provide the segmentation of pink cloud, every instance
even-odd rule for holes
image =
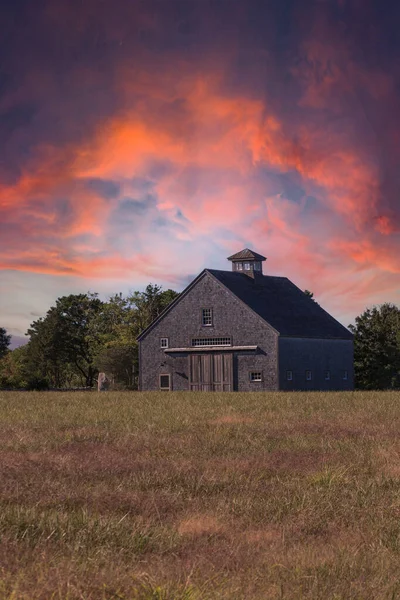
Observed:
[[[179,282],[184,275],[208,266],[226,267],[223,257],[247,244],[269,256],[268,270],[287,275],[338,306],[366,304],[378,280],[384,293],[399,295],[392,276],[400,271],[396,216],[382,195],[382,167],[373,149],[360,134],[363,122],[357,111],[357,93],[385,106],[393,91],[393,81],[386,73],[357,64],[351,45],[336,34],[320,11],[306,33],[306,25],[299,20],[299,59],[288,66],[294,92],[291,106],[285,96],[279,104],[272,91],[277,65],[266,68],[264,76],[270,87],[229,85],[229,71],[241,46],[232,43],[221,57],[212,49],[194,62],[184,56],[160,57],[159,64],[146,52],[137,50],[143,60],[117,59],[109,83],[118,100],[116,109],[95,118],[85,137],[35,147],[17,182],[0,185],[0,215],[4,230],[0,268],[82,278],[126,278],[127,282],[145,277]],[[76,85],[87,80],[92,87],[105,83],[99,74],[79,64],[70,76]],[[120,31],[113,15],[106,37],[108,43],[123,45],[128,38],[128,25]],[[110,197],[87,185],[92,178],[115,182],[119,190]],[[162,22],[146,14],[140,22],[149,34],[163,35]],[[74,21],[69,9],[57,12],[49,8],[46,14],[51,23]],[[296,199],[284,188],[283,179],[301,189]],[[91,1],[84,13],[100,20]],[[272,60],[273,55],[261,49],[256,58]],[[136,189],[138,180],[148,183],[150,192]],[[43,86],[52,91],[51,78],[43,77]],[[359,272],[368,273],[367,283],[359,279]],[[391,143],[398,148],[398,134],[393,134]],[[350,285],[356,280],[362,295]]]

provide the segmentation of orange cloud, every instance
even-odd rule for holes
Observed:
[[[89,257],[78,256],[67,258],[56,249],[47,248],[44,252],[26,251],[21,253],[17,258],[11,255],[2,256],[0,263],[0,269],[32,272],[60,276],[66,275],[91,279],[118,279],[125,278],[129,273],[135,276],[153,277],[159,279],[166,276],[166,270],[162,260],[155,261],[147,255],[140,254],[134,255],[127,259],[117,255],[97,256]],[[168,274],[169,280],[174,280],[174,274]],[[175,277],[176,282],[179,277]]]
[[[388,245],[384,246],[375,244],[369,239],[361,239],[354,241],[350,241],[337,239],[331,241],[332,248],[337,252],[341,252],[344,256],[349,257],[358,264],[364,267],[369,267],[374,266],[378,267],[384,271],[392,273],[400,273],[400,256],[392,246]]]
[[[222,75],[205,76],[200,73],[177,77],[169,72],[156,79],[140,72],[134,79],[126,69],[120,92],[125,94],[125,107],[115,115],[100,122],[86,142],[66,147],[42,149],[15,186],[3,186],[0,190],[0,209],[4,215],[16,214],[27,245],[36,245],[36,250],[21,248],[17,253],[4,253],[0,268],[88,278],[133,278],[138,277],[181,279],[183,273],[201,269],[214,254],[210,239],[233,252],[240,245],[254,244],[261,251],[272,255],[273,270],[289,276],[318,293],[328,292],[352,276],[360,266],[381,269],[388,273],[398,272],[398,263],[387,246],[379,250],[371,236],[381,234],[389,238],[393,230],[389,217],[379,214],[379,171],[351,134],[340,128],[328,127],[323,131],[312,119],[299,120],[277,110],[266,100],[224,91]],[[154,191],[154,205],[140,223],[123,232],[113,225],[113,217],[123,199],[134,195],[132,180],[139,178],[150,180]],[[297,177],[305,193],[317,198],[319,210],[312,214],[303,201],[296,203],[276,188],[271,174],[285,174],[288,178]],[[121,191],[113,199],[105,198],[84,184],[90,177],[117,181]],[[341,79],[334,69],[326,84],[329,90],[314,88],[312,101],[305,95],[302,102],[320,108],[328,101],[329,91]],[[164,239],[153,229],[156,218],[166,220]],[[68,199],[69,213],[65,218],[59,214],[60,197]],[[352,236],[362,239],[362,244],[353,243]],[[261,178],[262,170],[268,170],[271,175]],[[193,250],[196,245],[202,248],[203,255]],[[34,220],[34,232],[30,230],[29,219]]]
[[[262,102],[241,97],[233,98],[225,96],[218,91],[219,79],[191,76],[175,90],[163,89],[163,78],[157,79],[157,87],[151,88],[147,78],[137,83],[140,92],[143,87],[150,96],[146,103],[135,107],[131,112],[127,111],[99,127],[95,137],[77,156],[74,166],[81,176],[132,177],[145,170],[151,160],[169,160],[178,168],[194,165],[199,168],[235,168],[245,172],[251,167],[250,140],[256,133],[262,120],[263,106]],[[169,109],[176,103],[178,107],[172,113]],[[171,84],[168,76],[165,85]]]
[[[112,202],[81,186],[81,182],[90,177],[110,178],[121,182],[124,193],[129,191],[129,180],[135,177],[145,177],[154,162],[166,162],[172,167],[155,182],[158,198],[158,209],[173,221],[175,209],[183,210],[186,220],[186,232],[177,234],[182,240],[192,239],[221,227],[237,229],[242,225],[250,238],[253,221],[259,220],[260,196],[257,202],[252,196],[257,168],[264,165],[285,173],[295,171],[307,182],[322,190],[321,199],[361,231],[367,225],[377,210],[378,195],[377,191],[378,175],[375,168],[364,160],[340,133],[322,132],[305,123],[289,136],[287,126],[260,101],[243,97],[230,97],[223,93],[218,77],[193,76],[174,84],[171,96],[171,74],[154,82],[144,75],[137,81],[138,90],[147,92],[146,101],[98,126],[94,136],[81,146],[64,149],[41,149],[42,160],[31,173],[26,172],[16,186],[1,189],[0,195],[3,211],[20,205],[27,214],[42,219],[44,228],[53,228],[56,235],[66,238],[82,234],[105,235],[111,213],[118,201]],[[280,217],[271,208],[262,216],[270,230],[278,227],[283,237],[295,236],[297,245],[307,246],[307,236],[288,229],[285,213]],[[71,218],[64,224],[56,212],[58,194],[66,194],[71,205]],[[383,216],[375,222],[381,232],[390,233],[389,224]],[[50,272],[64,272],[66,265],[54,263]],[[78,268],[73,273],[85,275]]]

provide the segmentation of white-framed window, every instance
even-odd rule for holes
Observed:
[[[169,346],[169,342],[168,338],[160,338],[160,347],[163,348],[168,348]]]
[[[287,381],[292,381],[293,379],[293,372],[291,370],[287,370],[286,373],[286,377]]]
[[[257,371],[253,371],[249,373],[251,383],[252,382],[261,382],[262,380],[262,372]]]
[[[213,318],[212,309],[210,308],[203,308],[202,311],[202,325],[205,326],[212,326],[213,324]]]
[[[348,372],[349,371],[345,370],[343,372],[343,380],[348,380]]]
[[[237,270],[242,271],[243,269],[243,263],[239,262],[238,264],[237,262]]]
[[[251,266],[250,263],[244,263],[244,270],[251,270]]]
[[[231,337],[220,337],[218,338],[192,338],[192,347],[197,347],[218,346],[231,346]]]
[[[171,378],[170,374],[160,374],[159,379],[159,386],[161,391],[170,391],[171,389]]]
[[[329,381],[330,379],[330,371],[328,370],[324,372],[324,377],[326,381]]]
[[[310,370],[306,370],[305,375],[306,373],[306,379],[307,381],[311,381],[312,379],[312,371]]]

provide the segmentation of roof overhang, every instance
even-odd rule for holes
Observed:
[[[250,346],[210,346],[194,347],[172,348],[165,349],[164,351],[166,354],[181,353],[187,353],[210,352],[218,352],[241,351],[256,351],[259,347],[256,345],[252,345]]]

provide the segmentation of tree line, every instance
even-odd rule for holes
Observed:
[[[143,292],[135,291],[125,297],[121,294],[116,294],[107,301],[101,301],[96,293],[90,293],[65,296],[58,299],[44,317],[33,322],[27,332],[30,340],[26,345],[11,351],[9,347],[11,338],[5,329],[0,327],[0,388],[15,389],[30,389],[94,387],[99,372],[106,372],[116,388],[136,389],[138,374],[138,351],[137,336],[180,294],[170,289],[164,291],[160,285],[149,284]],[[377,307],[367,308],[349,327],[354,336],[354,363],[356,387],[360,389],[400,389],[400,309],[390,302]],[[313,294],[306,289],[305,294],[313,299]]]
[[[116,387],[131,389],[137,388],[138,362],[138,345],[136,338],[179,294],[171,289],[164,290],[158,285],[149,284],[143,292],[135,291],[125,297],[121,294],[116,294],[105,302],[99,299],[98,294],[92,293],[65,296],[58,299],[44,317],[33,322],[27,332],[30,340],[26,345],[11,351],[8,348],[11,339],[4,328],[0,328],[0,387],[35,389],[83,387],[92,387],[96,384],[99,371],[107,373]]]

